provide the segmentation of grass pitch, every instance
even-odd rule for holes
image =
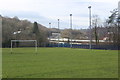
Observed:
[[[14,54],[10,54],[10,49],[8,48],[3,48],[3,70],[3,78],[117,78],[118,76],[118,52],[114,50],[96,50],[80,49],[62,48],[38,48],[38,54],[35,54],[34,48],[17,48],[13,49]]]

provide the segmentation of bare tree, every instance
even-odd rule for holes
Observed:
[[[99,42],[98,31],[98,30],[97,26],[98,28],[100,24],[100,17],[99,19],[98,15],[93,15],[92,25],[93,27],[95,40],[96,42],[96,46]]]

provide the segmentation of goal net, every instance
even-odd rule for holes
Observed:
[[[34,42],[35,52],[36,54],[37,52],[37,40],[11,40],[11,53],[13,53],[13,43],[16,43],[20,42],[18,43],[23,42],[21,43],[25,42],[23,43],[28,42]]]

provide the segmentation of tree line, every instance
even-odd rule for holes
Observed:
[[[18,17],[11,18],[7,17],[2,17],[2,46],[5,47],[10,47],[11,40],[38,40],[38,42],[39,46],[43,46],[45,42],[46,44],[48,43],[47,36],[48,29],[44,26],[40,24],[36,23],[38,22],[31,23],[30,21],[26,20],[22,20],[18,19]],[[20,32],[22,33],[16,34],[13,33],[18,31],[22,31]]]

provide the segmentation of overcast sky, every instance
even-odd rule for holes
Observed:
[[[69,15],[72,14],[73,14],[73,28],[75,29],[88,28],[89,24],[88,10],[88,6],[91,5],[92,7],[92,15],[100,15],[98,16],[102,19],[101,20],[107,19],[110,14],[110,10],[111,11],[116,8],[117,8],[119,0],[0,0],[0,13],[2,16],[6,16],[11,17],[17,16],[21,19],[26,19],[32,22],[36,21],[41,24],[47,27],[49,27],[48,23],[50,22],[52,23],[52,27],[57,28],[57,19],[60,19],[60,27],[61,29],[65,28],[69,28],[69,19],[70,19]]]

